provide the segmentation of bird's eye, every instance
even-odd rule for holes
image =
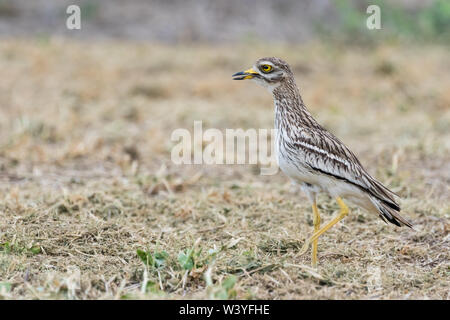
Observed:
[[[261,65],[260,69],[265,73],[269,73],[268,72],[272,71],[272,69],[273,69],[271,65],[264,64],[266,65]]]

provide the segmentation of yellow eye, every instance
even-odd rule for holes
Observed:
[[[270,65],[264,64],[266,65],[261,65],[261,67],[260,67],[263,72],[266,73],[270,72],[273,69],[271,65]]]

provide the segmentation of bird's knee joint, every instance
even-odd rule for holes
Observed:
[[[341,210],[340,211],[339,216],[342,218],[348,215],[349,211],[349,208],[347,206],[339,196],[337,199],[338,205],[339,205]]]
[[[316,228],[320,226],[321,220],[319,216],[315,216],[313,220],[313,223]]]

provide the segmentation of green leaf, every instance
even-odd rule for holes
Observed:
[[[159,268],[165,265],[165,262],[169,256],[167,252],[163,251],[159,252],[155,252],[153,255],[150,251],[145,251],[138,249],[137,249],[136,253],[143,263],[147,266],[153,268]]]
[[[29,250],[31,253],[35,255],[41,253],[41,247],[37,245],[32,247]]]
[[[152,257],[149,253],[139,249],[136,250],[138,256],[145,265],[149,266],[153,266],[153,261]]]
[[[163,251],[159,252],[155,252],[153,259],[154,258],[155,267],[157,268],[161,267],[165,265],[165,262],[168,257],[169,256],[167,252]]]
[[[178,260],[183,269],[188,270],[192,270],[194,266],[194,260],[192,256],[193,256],[193,249],[188,249],[190,250],[181,251],[178,256]]]
[[[208,291],[209,289],[209,295],[211,299],[218,299],[223,300],[232,299],[236,297],[237,293],[234,287],[237,281],[237,277],[233,275],[231,275],[224,279],[220,285],[209,286]]]
[[[145,263],[147,262],[147,256],[146,252],[142,251],[144,250],[137,249],[136,252],[139,258]]]

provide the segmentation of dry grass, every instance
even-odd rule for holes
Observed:
[[[0,45],[0,244],[0,296],[6,298],[65,298],[88,299],[121,298],[204,298],[322,299],[327,298],[360,299],[449,298],[450,278],[449,252],[450,112],[450,68],[447,48],[386,46],[370,49],[341,48],[316,45],[271,48],[259,45],[231,47],[175,47],[119,43],[75,43],[58,40],[44,41],[2,41]],[[271,96],[253,83],[231,81],[230,75],[248,66],[257,58],[266,55],[282,56],[293,66],[306,103],[319,121],[344,140],[358,155],[369,171],[401,194],[404,215],[414,222],[416,231],[385,224],[376,217],[354,209],[351,215],[319,240],[319,269],[309,269],[310,256],[297,256],[298,249],[312,230],[311,210],[305,197],[292,189],[285,175],[260,176],[253,166],[174,166],[170,160],[170,134],[177,127],[192,129],[194,120],[204,120],[204,127],[229,128],[270,128],[274,123]],[[337,209],[336,203],[323,196],[320,203],[323,219],[328,221]],[[148,251],[153,261],[146,269],[136,250]]]

